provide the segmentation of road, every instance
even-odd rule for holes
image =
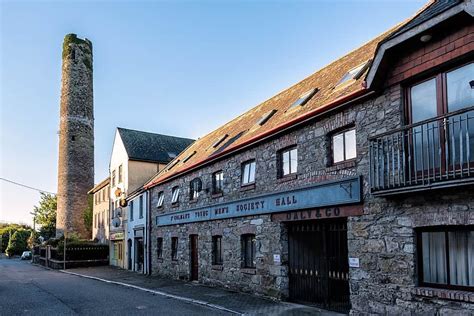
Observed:
[[[15,259],[0,259],[0,315],[20,315],[24,314],[47,315],[129,315],[137,314],[150,315],[229,315],[224,312],[158,295],[154,295],[143,291],[74,276],[32,265],[28,262]]]

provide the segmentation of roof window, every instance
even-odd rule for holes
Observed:
[[[257,124],[261,126],[265,124],[277,111],[278,110],[273,109],[272,110],[266,113],[261,117],[257,123]]]
[[[228,136],[228,134],[226,134],[222,136],[218,139],[212,144],[212,147],[215,148],[221,144]]]
[[[196,151],[194,151],[191,153],[183,159],[183,163],[187,162],[188,160],[196,154]]]
[[[314,88],[310,90],[301,95],[290,107],[290,109],[292,109],[298,106],[303,106],[318,92],[318,88]]]
[[[171,170],[175,165],[176,165],[181,161],[178,159],[173,161],[172,161],[167,168],[167,171]]]
[[[345,73],[344,75],[337,84],[336,87],[340,86],[349,82],[352,80],[356,80],[360,78],[364,73],[367,69],[369,65],[369,62],[367,61]]]

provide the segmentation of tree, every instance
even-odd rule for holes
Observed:
[[[28,240],[31,234],[31,230],[19,229],[13,234],[9,241],[8,246],[6,250],[6,254],[10,257],[14,255],[21,255],[23,251],[28,250]]]
[[[88,206],[86,210],[84,211],[83,216],[84,224],[89,236],[92,236],[93,215],[93,197],[94,196],[90,195],[88,197]]]
[[[34,207],[34,213],[36,213],[35,220],[37,224],[41,225],[40,231],[40,235],[47,239],[55,237],[56,233],[56,221],[57,201],[57,197],[54,195],[45,193],[41,193],[39,205]]]
[[[32,228],[27,225],[21,224],[2,224],[1,228],[0,229],[0,252],[5,252],[7,247],[8,247],[9,241],[10,239],[17,230],[21,229],[32,230],[30,229]]]

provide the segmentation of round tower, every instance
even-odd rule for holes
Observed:
[[[83,215],[88,206],[88,191],[94,186],[94,129],[93,106],[93,81],[92,58],[92,44],[89,40],[77,38],[76,34],[67,34],[64,39],[62,55],[62,71],[60,111],[59,150],[58,177],[56,237],[62,236],[65,230],[76,233],[84,238],[89,238],[84,224]]]

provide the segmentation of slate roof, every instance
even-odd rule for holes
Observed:
[[[364,71],[358,78],[341,87],[335,86],[348,71],[374,58],[378,45],[399,30],[410,24],[413,20],[425,18],[424,10],[433,10],[430,6],[434,5],[440,10],[436,2],[430,3],[414,16],[399,24],[365,44],[314,73],[308,77],[281,92],[199,139],[178,156],[168,167],[164,169],[144,186],[148,188],[173,176],[198,166],[219,156],[236,150],[274,133],[279,130],[345,101],[368,92],[364,85],[368,67]],[[318,89],[317,93],[303,106],[297,106],[290,110],[290,106],[304,94],[312,89]],[[261,126],[257,123],[265,114],[273,110],[278,110],[266,123]],[[214,143],[227,133],[228,137],[217,148],[213,147]],[[187,161],[183,163],[183,158],[195,151],[197,152]]]
[[[110,183],[110,178],[108,177],[102,181],[94,186],[91,190],[88,191],[88,194],[92,194],[95,193]]]
[[[153,133],[121,128],[117,128],[128,155],[129,159],[133,160],[166,163],[170,162],[175,157],[193,143],[193,139],[184,138]]]
[[[432,1],[429,3],[417,14],[407,23],[401,27],[392,34],[385,40],[389,40],[417,26],[426,21],[447,10],[454,6],[455,6],[462,2],[462,0],[438,0],[436,1]]]

